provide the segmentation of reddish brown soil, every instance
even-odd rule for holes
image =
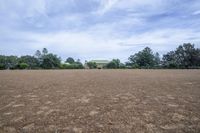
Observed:
[[[138,133],[142,132],[161,133],[165,133],[200,132],[200,70],[65,70],[52,70],[48,71],[44,70],[34,71],[0,71],[0,132],[39,133],[58,133],[62,132],[77,133],[95,132],[122,133]]]

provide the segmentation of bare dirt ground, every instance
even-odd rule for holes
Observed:
[[[0,71],[0,132],[4,133],[13,133],[17,132],[22,133],[58,133],[62,132],[71,133],[101,132],[116,133],[150,133],[165,133],[200,132],[200,70],[48,70],[34,70],[32,71]]]

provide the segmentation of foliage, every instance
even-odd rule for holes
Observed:
[[[106,66],[106,68],[111,69],[116,69],[120,68],[120,60],[118,59],[113,59],[113,60],[109,62]]]
[[[68,57],[65,62],[71,64],[75,63],[74,59],[72,57]]]
[[[79,59],[76,61],[71,57],[67,58],[65,62],[67,63],[61,65],[61,69],[83,69],[84,67],[82,63],[81,63]]]
[[[42,56],[41,52],[38,50],[35,52],[35,57],[37,58],[41,58]]]
[[[161,61],[160,56],[158,52],[156,52],[154,56],[154,59],[155,67],[159,68],[161,65]]]
[[[57,69],[61,67],[61,58],[56,55],[52,53],[48,53],[48,51],[45,47],[44,49],[43,47],[42,54],[38,49],[35,54],[35,58],[37,59],[37,65],[39,68],[48,69]]]
[[[119,66],[120,69],[125,69],[126,67],[126,65],[122,63],[120,63]]]
[[[164,55],[163,56],[163,67],[168,68],[196,68],[200,66],[200,50],[195,48],[194,45],[193,43],[193,45],[189,43],[184,43],[184,44],[179,46],[175,51],[171,51]]]
[[[163,67],[170,68],[177,68],[178,66],[176,59],[175,52],[173,51],[168,52],[167,54],[163,55],[163,64],[162,62],[163,66]]]
[[[132,63],[132,67],[141,68],[152,68],[156,65],[158,65],[160,60],[159,58],[159,54],[157,53],[154,55],[153,51],[148,47],[144,48],[141,52],[140,50],[139,52],[135,54],[130,56],[129,59],[131,65]]]
[[[0,70],[6,69],[6,56],[0,55]]]
[[[26,69],[30,66],[26,63],[20,63],[19,65],[19,69]]]
[[[84,67],[82,63],[81,63],[79,59],[74,63],[73,64],[75,65],[75,69],[83,69]]]
[[[41,67],[45,69],[55,69],[60,67],[61,63],[61,59],[58,57],[56,57],[58,56],[51,53],[47,54],[43,54],[42,59]]]
[[[47,55],[48,54],[48,50],[45,48],[43,48],[42,53],[43,55]]]
[[[38,59],[33,56],[25,55],[27,56],[22,56],[18,59],[18,63],[26,63],[27,64],[29,69],[35,69],[39,68],[39,66],[40,64]]]
[[[63,64],[61,65],[61,69],[83,69],[84,68],[82,64],[79,64],[76,63],[72,64]]]
[[[18,57],[16,56],[5,56],[1,55],[0,58],[0,69],[16,69],[18,62]]]
[[[6,67],[4,63],[0,63],[0,70],[2,70],[6,69]]]
[[[148,47],[145,48],[141,51],[132,55],[128,58],[130,62],[126,62],[125,64],[121,63],[119,59],[114,59],[104,66],[104,68],[113,69],[122,69],[129,68],[127,69],[136,68],[174,68],[200,68],[200,49],[194,47],[194,44],[186,43],[184,43],[184,44],[177,47],[175,51],[171,51],[163,55],[162,59],[161,61],[159,53],[155,53]],[[19,57],[15,56],[10,56],[0,55],[0,70],[7,69],[61,69],[83,69],[84,67],[82,63],[81,63],[79,59],[75,61],[72,57],[68,57],[65,62],[67,63],[61,64],[61,58],[51,52],[50,54],[46,48],[44,48],[41,53],[38,49],[33,57],[29,55]],[[86,62],[86,64],[90,69],[94,69],[98,67],[97,66],[96,62]]]
[[[98,67],[97,66],[96,62],[90,62],[92,61],[86,63],[87,65],[90,69],[94,69]]]

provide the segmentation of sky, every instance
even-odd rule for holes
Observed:
[[[0,54],[9,55],[15,55],[19,56],[24,55],[34,55],[36,50],[40,50],[45,47],[51,52],[57,54],[64,60],[68,57],[73,57],[82,61],[96,59],[105,59],[110,60],[117,57],[123,61],[127,61],[128,57],[147,46],[153,49],[153,51],[158,52],[162,55],[184,43],[194,43],[196,47],[200,48],[200,0],[0,0]]]

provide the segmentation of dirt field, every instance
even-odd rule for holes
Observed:
[[[44,133],[58,133],[62,132],[71,133],[101,132],[116,133],[138,133],[147,132],[156,133],[193,132],[200,133],[200,70],[53,70],[51,71],[39,70],[31,71],[0,71],[0,132],[4,132],[13,133],[17,132],[24,133]]]

